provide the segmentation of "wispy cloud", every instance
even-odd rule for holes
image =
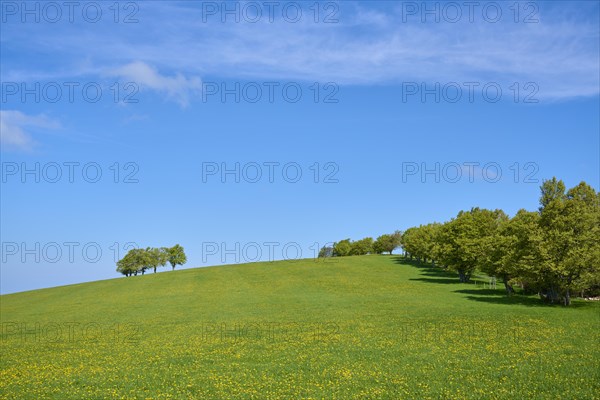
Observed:
[[[67,26],[62,29],[37,27],[20,33],[7,28],[10,43],[19,43],[22,49],[46,47],[50,65],[60,56],[62,67],[55,70],[62,74],[69,66],[74,75],[93,73],[95,64],[97,71],[112,71],[115,75],[137,80],[139,84],[183,105],[199,90],[202,78],[318,81],[332,81],[344,85],[394,84],[405,81],[448,82],[480,81],[506,83],[519,82],[536,82],[540,88],[539,97],[545,99],[567,99],[580,96],[598,95],[600,82],[598,61],[599,47],[598,6],[592,2],[562,3],[560,7],[540,3],[539,23],[514,23],[508,7],[503,21],[493,24],[480,19],[471,24],[465,17],[460,23],[421,23],[414,19],[403,23],[400,6],[389,2],[352,3],[340,1],[339,24],[314,23],[310,14],[294,25],[278,19],[272,24],[264,17],[258,23],[234,22],[221,23],[219,15],[204,23],[200,2],[142,2],[140,6],[140,23],[102,30],[99,26],[83,35],[70,34]],[[9,67],[7,76],[22,76],[27,64],[3,62]]]
[[[0,140],[3,150],[10,150],[29,151],[33,150],[37,143],[32,136],[31,130],[54,130],[60,128],[59,122],[44,115],[28,115],[16,110],[0,110]]]
[[[154,68],[146,63],[139,61],[135,61],[118,68],[110,70],[107,74],[138,84],[142,90],[145,89],[153,90],[165,95],[170,99],[175,101],[183,107],[188,106],[190,96],[201,91],[202,85],[201,79],[197,77],[187,77],[180,73],[173,76],[162,75]]]

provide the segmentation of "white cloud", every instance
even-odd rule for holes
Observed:
[[[142,89],[146,88],[164,94],[178,103],[183,107],[188,106],[190,95],[201,92],[202,84],[201,79],[197,77],[192,77],[188,78],[180,73],[173,76],[169,76],[161,75],[156,69],[145,63],[140,61],[135,61],[118,68],[111,70],[109,74],[120,78],[126,81],[134,82]]]
[[[559,7],[548,2],[539,4],[539,24],[513,23],[509,2],[505,7],[503,20],[495,25],[479,19],[474,24],[465,20],[458,23],[421,23],[415,19],[403,24],[399,6],[386,2],[339,2],[338,24],[313,23],[309,9],[301,22],[290,24],[280,19],[270,24],[265,17],[257,23],[221,23],[219,15],[211,17],[208,23],[203,23],[201,7],[192,2],[144,2],[140,24],[112,25],[110,29],[98,29],[82,35],[69,33],[69,28],[42,31],[43,24],[33,27],[41,31],[22,32],[6,28],[4,43],[19,43],[20,51],[47,49],[48,59],[39,58],[40,65],[57,64],[56,56],[61,58],[56,74],[91,74],[109,66],[114,75],[137,81],[146,88],[163,94],[184,106],[201,87],[200,78],[276,80],[331,81],[344,85],[392,84],[405,81],[446,82],[499,82],[504,88],[515,82],[537,82],[541,99],[569,99],[574,97],[598,95],[600,82],[598,61],[599,39],[598,7],[592,2],[561,3]],[[35,73],[25,64],[9,65],[4,80]]]
[[[44,115],[28,115],[16,110],[0,110],[0,140],[3,150],[10,150],[31,151],[37,144],[31,135],[30,130],[36,130],[36,128],[44,130],[51,129],[58,129],[61,125],[55,120],[51,119]]]

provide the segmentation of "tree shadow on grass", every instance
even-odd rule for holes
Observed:
[[[394,258],[394,262],[404,265],[409,265],[419,269],[420,278],[408,278],[412,281],[420,281],[439,284],[455,284],[460,283],[458,276],[455,272],[445,270],[439,267],[435,267],[430,264],[419,263],[418,261],[406,259],[400,256]]]
[[[511,305],[523,305],[536,307],[543,306],[548,306],[538,298],[515,294],[507,296],[505,291],[494,289],[474,288],[476,289],[464,289],[454,290],[455,293],[467,294],[466,298],[473,301],[488,303]]]
[[[464,289],[454,290],[455,293],[467,294],[466,298],[470,300],[487,303],[510,305],[521,305],[533,307],[561,307],[561,303],[556,303],[552,304],[543,302],[539,297],[516,294],[509,296],[507,296],[505,291],[496,289],[488,289],[478,288],[476,289]],[[588,306],[584,302],[572,301],[571,305],[567,308],[578,308]]]
[[[420,281],[428,283],[443,284],[456,284],[461,282],[456,278],[409,278],[410,281]]]
[[[523,305],[533,307],[560,307],[562,304],[551,304],[543,302],[539,297],[515,294],[508,297],[503,289],[503,284],[499,283],[499,289],[489,289],[477,286],[472,289],[462,289],[454,290],[455,293],[466,294],[465,298],[469,300],[487,303],[503,304],[508,305]],[[455,272],[445,270],[439,267],[434,267],[429,264],[418,263],[418,261],[406,259],[401,256],[394,257],[394,262],[398,264],[407,265],[418,268],[420,277],[416,278],[408,278],[412,281],[419,281],[437,284],[461,284]],[[580,301],[573,299],[572,304],[567,308],[577,308],[589,306],[588,302]],[[477,279],[475,276],[471,282],[487,283],[486,280]]]

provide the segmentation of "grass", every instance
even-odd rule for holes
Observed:
[[[110,280],[0,296],[1,326],[0,399],[256,399],[306,398],[342,399],[363,398],[400,399],[563,398],[600,399],[600,304],[576,300],[571,308],[542,305],[536,298],[521,296],[505,297],[500,283],[497,290],[459,283],[457,277],[440,270],[408,263],[396,256],[366,256],[324,260],[295,260],[186,270]]]

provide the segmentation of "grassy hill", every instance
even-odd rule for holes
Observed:
[[[460,284],[454,274],[405,262],[398,256],[365,256],[323,260],[299,260],[193,269],[89,283],[0,296],[1,326],[0,399],[130,399],[325,398],[329,399],[374,398],[568,398],[587,399],[600,398],[600,305],[577,300],[571,308],[544,306],[535,297],[505,297],[501,285],[495,290],[471,284]]]

